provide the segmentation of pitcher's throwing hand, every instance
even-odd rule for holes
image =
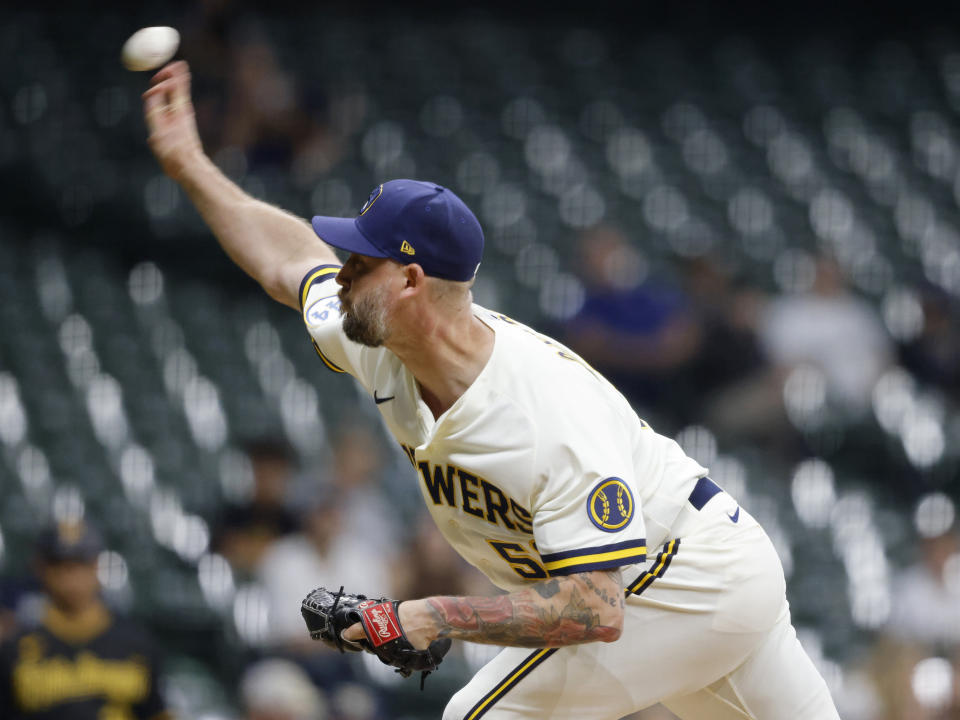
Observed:
[[[149,130],[148,143],[164,171],[173,179],[179,179],[186,164],[192,159],[200,158],[203,154],[190,93],[190,73],[188,64],[184,61],[176,61],[165,66],[153,76],[150,87],[143,95],[145,120]]]

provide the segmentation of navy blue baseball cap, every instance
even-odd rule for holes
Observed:
[[[312,226],[319,237],[328,245],[362,255],[392,259],[403,264],[418,263],[426,275],[454,281],[468,281],[474,277],[482,258],[484,239],[478,219],[461,199],[449,189],[433,183],[404,179],[387,181],[374,189],[356,218],[345,218],[317,216],[312,218]]]
[[[46,528],[41,532],[37,540],[36,547],[39,556],[45,561],[52,562],[71,561],[88,562],[94,560],[103,549],[103,543],[99,533],[91,526],[81,520],[60,522]]]

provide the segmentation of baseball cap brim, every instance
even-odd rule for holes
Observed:
[[[350,252],[373,257],[388,257],[385,253],[373,245],[360,231],[354,218],[314,216],[311,222],[313,229],[320,239],[330,246]]]

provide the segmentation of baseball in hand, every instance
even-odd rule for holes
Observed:
[[[172,27],[160,26],[154,26],[141,29],[133,34],[125,43],[122,49],[121,58],[124,65],[130,71],[142,71],[151,70],[161,66],[171,59],[178,49],[180,38],[178,31]]]

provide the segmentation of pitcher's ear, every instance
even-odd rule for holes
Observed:
[[[405,264],[403,270],[406,282],[404,288],[419,289],[425,287],[426,276],[421,266],[416,263]]]

